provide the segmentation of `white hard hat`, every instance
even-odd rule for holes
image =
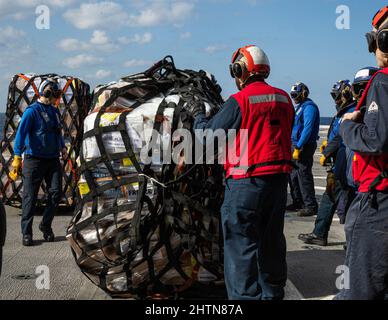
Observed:
[[[269,77],[270,71],[270,63],[268,57],[264,51],[260,48],[256,46],[252,45],[248,45],[237,50],[234,54],[232,60],[232,64],[238,61],[244,57],[246,61],[246,65],[247,71],[251,74],[257,74],[261,75],[265,78]]]

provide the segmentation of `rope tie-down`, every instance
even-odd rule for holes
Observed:
[[[223,281],[223,250],[220,221],[220,210],[223,198],[223,169],[221,165],[184,164],[184,154],[180,154],[182,161],[165,163],[164,152],[155,155],[149,147],[152,141],[158,141],[157,146],[165,150],[167,144],[173,147],[179,143],[171,133],[178,129],[190,129],[190,134],[194,137],[192,126],[193,118],[185,106],[194,100],[204,102],[207,112],[216,112],[223,102],[221,91],[214,78],[203,71],[176,70],[172,57],[166,57],[146,72],[126,77],[117,82],[96,88],[91,114],[85,119],[83,140],[80,163],[79,201],[67,233],[76,261],[81,270],[91,281],[113,297],[135,297],[139,298],[176,297],[195,283],[209,284]],[[152,161],[144,163],[140,152],[147,149]]]
[[[91,101],[90,89],[89,85],[76,78],[65,76],[59,76],[55,74],[38,75],[32,74],[17,74],[12,79],[9,88],[3,136],[1,143],[0,170],[0,192],[4,204],[19,208],[21,207],[23,185],[21,176],[15,182],[9,178],[9,174],[12,169],[11,165],[14,154],[14,142],[18,126],[24,112],[29,105],[37,101],[39,94],[38,88],[43,81],[49,78],[56,80],[62,93],[55,106],[59,109],[61,117],[62,134],[68,150],[69,160],[62,162],[63,176],[61,205],[69,207],[74,205],[76,193],[76,188],[78,181],[76,160],[79,156],[82,140],[83,126],[83,122],[90,109]],[[38,193],[37,205],[45,205],[47,195],[45,183],[44,181]]]

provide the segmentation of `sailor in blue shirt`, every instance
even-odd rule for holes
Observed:
[[[316,214],[318,208],[318,204],[316,199],[315,192],[314,180],[312,171],[314,154],[316,150],[319,137],[320,115],[319,109],[315,103],[308,97],[310,93],[308,87],[304,84],[298,81],[292,88],[290,94],[296,105],[295,110],[295,120],[292,134],[293,154],[293,158],[296,162],[298,169],[293,170],[290,176],[291,195],[294,203],[287,207],[287,210],[294,211],[298,211],[299,216],[312,216]]]
[[[51,227],[55,212],[58,206],[61,197],[62,171],[59,157],[61,153],[64,160],[67,159],[67,150],[63,138],[59,111],[53,105],[60,96],[61,92],[57,83],[53,80],[48,79],[42,82],[39,88],[39,97],[38,101],[30,105],[24,112],[18,128],[15,140],[14,149],[15,156],[12,164],[13,168],[10,175],[11,179],[15,180],[21,172],[22,156],[24,153],[23,178],[22,215],[21,227],[23,236],[23,245],[29,246],[33,245],[32,232],[33,217],[38,193],[41,184],[44,178],[46,183],[48,196],[47,202],[47,206],[44,212],[42,221],[39,227],[43,234],[45,240],[50,242],[54,241],[54,235]]]

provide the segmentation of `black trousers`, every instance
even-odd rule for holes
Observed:
[[[43,214],[43,218],[41,224],[44,228],[51,228],[52,222],[59,203],[61,198],[62,182],[62,171],[60,162],[58,158],[52,159],[41,159],[30,156],[26,156],[24,161],[23,170],[23,189],[22,210],[21,229],[23,235],[32,235],[33,215],[34,217],[35,206],[39,189],[43,180],[45,180],[48,194],[47,201],[47,205]]]
[[[294,169],[290,176],[290,180],[289,181],[291,190],[291,194],[294,204],[302,204],[306,208],[310,210],[317,211],[318,205],[315,194],[315,188],[313,175],[312,171],[314,159],[314,155],[317,147],[317,143],[310,143],[305,145],[301,151],[300,160],[296,163],[299,169]]]

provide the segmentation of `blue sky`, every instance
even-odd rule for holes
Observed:
[[[256,44],[265,50],[271,62],[272,72],[269,82],[287,91],[295,81],[304,81],[310,88],[311,96],[319,105],[322,116],[330,116],[335,112],[329,93],[334,82],[341,79],[352,79],[357,70],[364,66],[376,64],[374,56],[368,53],[364,34],[370,29],[371,19],[379,8],[386,5],[386,1],[304,0],[289,1],[283,0],[136,0],[119,1],[39,0],[0,0],[0,112],[5,110],[8,84],[11,76],[19,72],[54,73],[79,77],[93,86],[118,79],[122,76],[144,70],[153,62],[169,54],[173,55],[178,68],[205,69],[214,74],[223,88],[223,94],[226,98],[235,91],[234,81],[229,76],[228,66],[233,51],[243,45]],[[50,10],[50,30],[38,30],[35,26],[37,5],[46,4]],[[350,9],[350,30],[337,30],[336,25],[336,8],[340,5],[347,5]]]

